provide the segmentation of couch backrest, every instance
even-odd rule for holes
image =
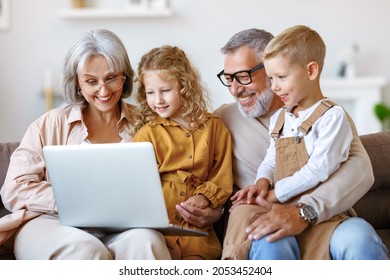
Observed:
[[[379,187],[384,188],[390,189],[390,135],[390,131],[383,132],[376,133],[359,136],[370,158],[372,165],[374,173],[375,181],[371,189],[375,189]]]
[[[388,187],[390,190],[390,176],[388,175],[390,172],[390,131],[385,132],[381,132],[359,136],[362,142],[370,157],[374,172],[375,177],[375,181],[372,189],[378,188],[380,186]],[[0,189],[3,184],[6,173],[8,168],[10,157],[15,149],[19,146],[19,142],[10,142],[6,143],[0,143]]]
[[[353,207],[357,214],[368,221],[376,229],[388,229],[390,224],[390,146],[390,131],[382,132],[364,135],[360,137],[363,144],[370,158],[372,165],[375,179],[374,183],[369,192],[362,197]]]
[[[388,212],[390,214],[390,155],[390,131],[382,132],[364,135],[360,136],[362,142],[371,160],[374,172],[375,180],[370,192],[355,204],[354,207],[358,215],[366,219],[376,228],[386,228],[390,224]],[[0,143],[0,188],[2,187],[8,167],[11,154],[18,146],[20,142],[12,142],[8,143]],[[4,207],[0,198],[0,217],[4,215]]]
[[[8,167],[10,159],[10,157],[19,144],[19,142],[12,142],[8,143],[1,143],[0,146],[0,189],[3,184]]]
[[[0,143],[0,190],[2,186],[3,185],[7,170],[9,165],[10,157],[15,149],[19,146],[19,142],[10,142],[8,143]],[[2,200],[0,198],[0,217],[4,215],[6,211],[3,206]]]

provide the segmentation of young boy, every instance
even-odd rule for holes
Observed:
[[[348,121],[343,109],[324,97],[320,87],[320,76],[324,62],[326,47],[320,35],[315,31],[305,26],[295,26],[285,30],[277,36],[269,43],[264,52],[264,63],[267,75],[271,81],[272,89],[286,105],[270,119],[271,143],[267,151],[266,157],[259,167],[255,183],[237,192],[232,198],[234,207],[240,204],[257,204],[265,208],[259,211],[258,215],[270,208],[272,203],[283,203],[296,204],[300,196],[307,192],[311,191],[322,182],[326,181],[329,177],[348,157],[352,134]],[[333,218],[327,222],[315,225],[317,217],[315,212],[311,211],[310,206],[297,204],[301,215],[310,225],[304,232],[296,237],[300,247],[301,257],[306,259],[329,258],[329,241],[334,228],[342,221],[348,218],[345,214]],[[257,239],[255,234],[250,234],[249,239]],[[320,248],[314,243],[323,244]],[[249,241],[241,239],[243,243]],[[322,238],[319,243],[318,236]]]

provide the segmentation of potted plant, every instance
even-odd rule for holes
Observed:
[[[390,107],[389,107],[384,103],[382,102],[375,105],[374,110],[376,116],[382,124],[382,129],[385,130],[390,130]]]

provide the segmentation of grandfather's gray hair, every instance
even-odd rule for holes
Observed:
[[[274,36],[270,33],[266,31],[261,29],[251,28],[252,29],[247,29],[239,32],[233,35],[226,44],[226,45],[221,48],[221,52],[224,54],[234,53],[238,49],[244,46],[248,46],[249,48],[254,49],[259,62],[262,58],[262,54],[264,50],[268,43],[272,40]]]

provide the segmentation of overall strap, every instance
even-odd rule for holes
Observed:
[[[285,117],[286,107],[283,107],[283,108],[280,113],[278,117],[277,121],[273,130],[271,134],[271,137],[275,139],[279,138],[281,132],[283,128],[285,120]]]
[[[307,135],[311,128],[314,123],[329,109],[336,105],[337,104],[332,101],[328,100],[322,100],[321,102],[309,117],[298,127],[299,131]]]

